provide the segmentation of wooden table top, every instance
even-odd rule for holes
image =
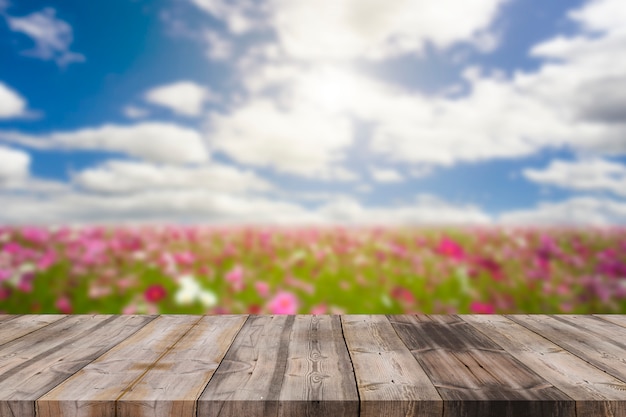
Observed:
[[[369,315],[316,316],[244,315],[200,316],[178,315],[141,316],[81,315],[0,316],[0,417],[100,416],[104,417],[185,416],[425,416],[430,417],[479,416],[626,416],[626,316],[616,315],[482,315],[440,316],[411,315],[395,316]]]

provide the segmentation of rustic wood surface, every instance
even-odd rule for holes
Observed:
[[[180,316],[40,315],[0,316],[0,417],[58,417],[265,416],[381,416],[472,417],[519,416],[626,417],[626,316],[614,315],[461,315],[437,316],[415,315],[272,316],[268,315]]]

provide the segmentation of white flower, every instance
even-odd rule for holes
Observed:
[[[216,305],[218,300],[217,296],[212,292],[208,290],[203,290],[200,285],[193,276],[186,275],[179,278],[180,289],[175,293],[175,302],[180,305],[188,305],[198,301],[206,308],[212,307]]]
[[[203,306],[207,308],[215,306],[217,304],[218,300],[217,296],[211,291],[207,290],[203,290],[199,295],[199,299]]]

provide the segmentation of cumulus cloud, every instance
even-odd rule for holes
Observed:
[[[534,208],[509,211],[501,215],[499,219],[500,223],[531,225],[598,225],[621,224],[626,223],[626,202],[606,198],[584,197],[576,197],[564,201],[556,202],[541,202]]]
[[[317,216],[292,203],[267,198],[235,195],[195,189],[196,190],[173,190],[147,191],[125,195],[107,195],[83,193],[71,191],[57,193],[53,196],[41,197],[30,195],[0,194],[5,208],[0,213],[0,223],[27,224],[117,223],[124,222],[140,223],[155,222],[200,223],[267,224],[312,223],[319,222]]]
[[[26,100],[18,93],[5,84],[0,81],[0,119],[4,119],[22,117],[27,115],[26,104]]]
[[[389,183],[400,182],[404,181],[404,177],[395,169],[391,168],[374,168],[376,167],[370,169],[371,175],[374,180],[378,182],[385,183]]]
[[[178,114],[191,117],[198,116],[202,113],[204,103],[213,99],[213,95],[208,88],[199,85],[189,81],[182,81],[170,84],[153,88],[145,94],[146,101],[160,106],[165,107]]]
[[[271,4],[271,20],[281,45],[288,55],[300,59],[315,60],[326,59],[339,60],[365,57],[375,59],[380,59],[408,53],[421,53],[428,42],[441,50],[459,42],[486,44],[492,42],[486,34],[495,18],[504,0],[472,0],[460,2],[449,0],[434,2],[403,0],[389,2],[382,0],[319,0],[312,3],[302,0],[273,0]]]
[[[576,161],[554,160],[544,169],[525,169],[522,174],[528,179],[539,184],[550,185],[582,191],[608,191],[620,196],[626,196],[626,165],[600,158],[595,158],[591,159],[581,160]]]
[[[350,198],[339,199],[321,207],[318,212],[330,223],[397,225],[432,225],[455,224],[459,225],[466,224],[485,224],[491,221],[490,217],[479,208],[472,205],[451,204],[439,198],[429,195],[421,195],[416,197],[414,203],[393,207],[386,206],[378,207],[365,207],[355,200]]]
[[[292,109],[280,109],[275,102],[259,99],[248,102],[228,114],[212,113],[209,123],[211,127],[209,139],[213,148],[227,154],[238,162],[258,166],[270,166],[282,172],[325,179],[354,179],[353,175],[335,164],[343,158],[342,152],[352,143],[351,125],[348,120],[340,116],[324,117],[313,109],[305,105]]]
[[[236,1],[224,0],[191,0],[191,3],[205,12],[217,18],[225,21],[230,31],[236,34],[241,34],[254,29],[264,26],[263,22],[267,7],[267,3],[254,0],[240,0]]]
[[[152,122],[127,126],[113,125],[105,125],[94,128],[87,128],[75,131],[50,133],[46,135],[30,135],[7,131],[0,131],[0,140],[17,143],[37,149],[96,150],[100,151],[119,152],[152,162],[178,164],[206,162],[209,158],[209,154],[199,133],[194,130],[173,124]]]
[[[23,151],[3,146],[0,146],[0,184],[14,180],[22,179],[28,176],[30,163],[30,155]]]
[[[413,204],[396,207],[365,207],[355,200],[347,198],[337,200],[314,210],[287,201],[247,195],[238,195],[198,189],[182,189],[178,190],[153,190],[121,195],[117,194],[112,195],[83,193],[70,190],[57,193],[53,196],[36,197],[31,195],[0,194],[6,208],[0,212],[0,223],[24,224],[77,223],[107,223],[130,222],[136,223],[157,222],[256,224],[353,224],[407,225],[484,224],[490,222],[490,217],[474,206],[453,205],[431,196],[419,196]]]
[[[93,168],[88,168],[73,175],[72,182],[87,191],[106,193],[132,193],[144,190],[175,189],[200,189],[236,193],[273,190],[273,186],[249,170],[241,170],[231,166],[215,162],[205,165],[189,167],[173,166],[166,166],[140,162],[113,160]]]
[[[205,32],[204,37],[207,44],[207,48],[206,52],[209,59],[217,61],[221,61],[226,60],[230,58],[232,54],[233,46],[231,42],[226,38],[222,36],[217,32],[209,30]]]
[[[626,77],[626,59],[622,51],[626,50],[626,32],[615,22],[621,14],[611,12],[621,0],[594,1],[570,14],[584,29],[579,35],[553,37],[533,47],[528,53],[545,61],[537,70],[509,74],[495,70],[487,72],[479,67],[468,67],[463,73],[468,93],[452,97],[446,92],[436,95],[411,91],[371,78],[350,67],[320,60],[301,64],[294,63],[269,46],[255,49],[240,67],[242,78],[251,98],[240,102],[240,107],[221,117],[222,124],[260,98],[273,101],[286,114],[305,107],[318,120],[331,122],[339,116],[350,126],[354,119],[368,123],[370,140],[365,143],[371,152],[394,161],[431,166],[528,156],[545,149],[568,149],[581,154],[614,155],[626,153]],[[346,28],[344,9],[354,2],[322,3],[309,6],[303,2],[291,2],[280,9],[282,13],[298,13],[310,6],[311,13],[333,13],[338,22],[330,22],[328,30],[310,36],[313,44],[332,31],[333,24]],[[339,51],[343,41],[332,38],[332,48],[310,48],[315,51]],[[299,128],[295,119],[286,119],[287,128],[297,138]],[[603,29],[603,33],[586,33],[584,28]],[[305,46],[297,46],[295,53],[307,54]],[[356,8],[377,3],[359,1]],[[498,6],[492,2],[493,14],[484,14],[493,18]],[[389,6],[390,10],[381,13],[380,18],[393,11],[395,6]],[[297,30],[308,31],[304,22]],[[317,20],[307,17],[311,23]]]
[[[590,1],[581,8],[570,12],[569,15],[572,19],[581,23],[586,30],[591,31],[619,31],[624,29],[624,22],[626,22],[626,10],[623,6],[623,2],[616,0],[595,0]]]
[[[24,55],[35,57],[44,60],[54,60],[58,65],[63,66],[73,62],[81,62],[85,60],[84,55],[70,51],[70,46],[73,41],[73,32],[71,26],[66,22],[56,17],[56,10],[52,8],[44,8],[42,11],[35,12],[23,17],[7,17],[7,22],[9,27],[12,31],[22,33],[32,39],[35,44],[34,49],[24,51]]]

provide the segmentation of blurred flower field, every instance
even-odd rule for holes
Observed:
[[[147,226],[143,227],[0,227],[0,313],[221,314],[225,313],[322,314],[364,313],[383,314],[421,313],[626,313],[626,230],[621,228],[552,229],[526,228],[458,228],[454,229],[368,228],[174,227]]]

